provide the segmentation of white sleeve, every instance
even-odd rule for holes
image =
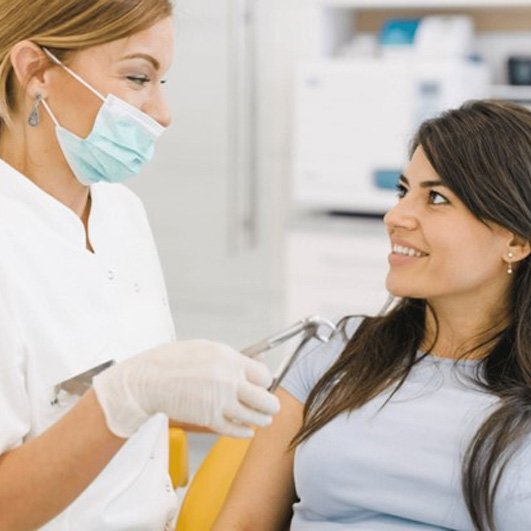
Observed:
[[[10,315],[4,301],[0,300],[0,454],[22,444],[24,436],[29,432],[31,420],[30,405],[28,394],[26,390],[26,378],[24,350],[21,338],[18,334],[18,327]]]

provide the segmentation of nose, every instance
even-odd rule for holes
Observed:
[[[145,106],[144,111],[148,114],[160,124],[164,127],[168,127],[171,123],[171,112],[165,96],[159,88],[156,93],[153,97],[149,103]]]
[[[418,225],[418,219],[412,206],[407,203],[406,199],[402,199],[384,215],[384,222],[389,231],[395,228],[403,228],[409,230],[415,229]]]

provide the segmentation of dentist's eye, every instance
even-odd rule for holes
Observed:
[[[399,183],[396,186],[397,194],[396,194],[399,199],[403,198],[406,194],[407,193],[407,189],[403,184]]]
[[[151,81],[149,77],[147,76],[139,75],[141,76],[130,75],[132,76],[126,76],[127,79],[132,82],[140,86],[144,86],[147,83]]]
[[[447,198],[441,194],[433,190],[429,190],[429,200],[430,204],[438,205],[441,204],[449,204],[449,202]]]

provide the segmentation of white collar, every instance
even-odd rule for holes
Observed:
[[[20,208],[24,210],[27,215],[34,218],[36,222],[41,223],[76,246],[81,245],[84,250],[86,243],[85,229],[81,220],[72,210],[39,187],[29,179],[0,158],[0,195],[5,197],[17,203]],[[93,195],[91,186],[91,197]]]

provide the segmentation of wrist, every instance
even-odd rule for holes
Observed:
[[[93,385],[93,390],[102,412],[108,429],[116,436],[122,438],[130,438],[147,420],[151,416],[142,409],[124,384],[122,376],[118,371],[114,372],[114,367],[94,378]]]

